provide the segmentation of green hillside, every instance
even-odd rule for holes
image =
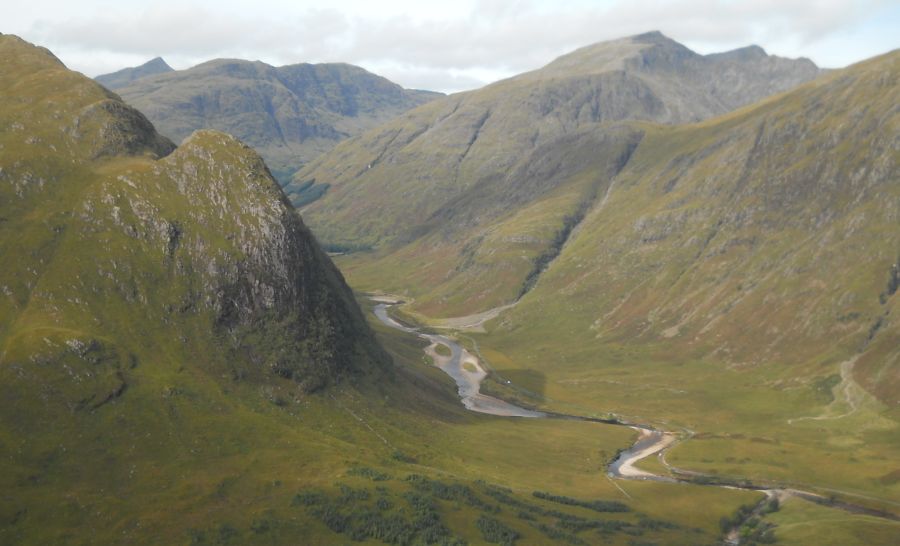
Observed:
[[[705,123],[678,127],[645,127],[644,137],[604,199],[590,210],[532,290],[495,328],[498,333],[526,328],[540,331],[550,305],[579,328],[561,334],[591,342],[661,346],[683,358],[708,357],[734,370],[810,365],[809,373],[858,354],[857,374],[891,408],[900,403],[893,310],[900,253],[898,163],[898,85],[900,55],[891,53],[834,74],[756,106]]]
[[[128,358],[140,358],[140,352],[195,351],[190,343],[164,333],[205,327],[230,341],[220,357],[235,356],[234,374],[266,370],[294,377],[312,389],[353,368],[356,361],[377,360],[377,353],[346,284],[289,206],[259,156],[232,137],[219,133],[197,132],[177,149],[154,131],[148,120],[100,87],[64,69],[55,58],[9,38],[4,38],[4,123],[12,129],[3,133],[2,253],[11,258],[3,270],[2,332],[5,362],[16,361],[38,348],[65,359],[81,351],[73,346],[119,354],[108,374],[125,375]],[[258,335],[277,330],[287,341],[278,347]],[[148,324],[159,329],[159,339],[147,333]],[[120,347],[125,335],[139,337]],[[138,305],[141,313],[128,311]]]
[[[301,209],[320,239],[332,250],[374,250],[345,269],[362,287],[371,285],[416,297],[415,308],[431,315],[454,316],[483,310],[512,301],[529,286],[534,273],[556,252],[560,237],[600,198],[641,137],[642,127],[616,124],[628,120],[677,124],[719,115],[816,77],[820,72],[809,60],[790,60],[766,55],[759,47],[715,55],[699,55],[658,33],[650,33],[582,48],[535,71],[429,103],[359,137],[349,140],[301,170],[294,179],[329,186],[321,199]],[[298,205],[302,203],[297,185],[285,189]],[[387,285],[367,281],[371,278],[389,279]]]
[[[643,482],[613,483],[605,474],[606,462],[635,439],[631,429],[566,420],[512,420],[465,412],[446,376],[423,360],[422,344],[416,337],[366,323],[343,280],[295,214],[257,154],[232,137],[212,131],[199,131],[177,148],[157,134],[147,119],[94,82],[68,70],[50,53],[12,36],[0,38],[0,259],[0,544],[338,544],[348,542],[411,544],[551,543],[632,545],[636,542],[692,545],[717,543],[722,519],[759,500],[760,493],[690,485]]]
[[[699,125],[649,130],[603,206],[594,208],[532,290],[515,308],[493,324],[489,342],[519,368],[540,370],[550,376],[547,398],[635,412],[713,434],[713,440],[689,443],[670,454],[670,462],[733,475],[774,476],[899,502],[900,490],[895,479],[900,442],[897,423],[900,386],[896,280],[900,252],[898,162],[898,83],[900,56],[894,52],[850,68],[749,109]]]
[[[374,247],[339,258],[339,264],[355,288],[399,293],[412,300],[404,309],[408,318],[454,328],[476,324],[465,336],[496,372],[491,390],[555,411],[602,415],[610,411],[695,436],[666,455],[674,466],[736,479],[775,480],[891,508],[900,504],[898,405],[900,401],[900,330],[896,318],[900,232],[898,52],[891,52],[724,115],[688,125],[605,120],[581,125],[518,156],[506,149],[519,137],[512,125],[488,137],[488,122],[508,123],[516,114],[469,118],[479,129],[465,160],[453,168],[455,144],[426,147],[429,138],[470,135],[449,121],[467,112],[466,103],[485,100],[498,89],[537,96],[564,73],[583,73],[575,61],[421,107],[397,122],[341,145],[308,168],[320,180],[338,180],[323,198],[303,211],[322,239],[353,249]],[[597,67],[619,66],[623,43],[593,49]],[[459,317],[517,301],[479,328],[476,316]],[[480,167],[472,158],[483,138]],[[428,113],[434,123],[416,129]]]
[[[891,52],[728,115],[697,124],[678,126],[634,125],[643,136],[624,168],[611,178],[594,166],[571,176],[610,180],[584,214],[520,302],[485,325],[487,333],[468,332],[500,380],[511,380],[533,404],[558,411],[602,414],[610,411],[693,433],[693,439],[669,451],[667,461],[677,467],[738,479],[775,480],[893,508],[900,504],[897,462],[900,458],[900,325],[897,321],[897,264],[900,259],[900,180],[899,53]],[[390,272],[375,277],[361,252],[342,261],[353,283],[371,290],[389,281]],[[420,301],[431,302],[425,283],[409,285]],[[429,302],[421,313],[442,307]]]

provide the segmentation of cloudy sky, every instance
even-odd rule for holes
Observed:
[[[790,57],[805,56],[826,67],[840,67],[900,46],[900,1],[896,0],[338,0],[312,2],[301,0],[156,0],[151,2],[134,0],[26,0],[6,3],[0,22],[0,32],[16,34],[53,50],[69,67],[93,76],[162,56],[178,70],[212,58],[229,57],[259,60],[276,65],[296,63],[342,61],[359,65],[408,87],[449,92],[468,89],[543,65],[558,56],[582,45],[657,29],[701,53],[721,51],[755,43],[776,54]]]

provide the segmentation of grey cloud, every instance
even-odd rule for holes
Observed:
[[[93,52],[149,58],[156,55],[200,60],[226,56],[259,59],[275,64],[302,62],[343,61],[370,67],[391,66],[395,81],[410,87],[428,87],[443,90],[458,90],[494,77],[536,68],[569,50],[595,42],[657,29],[687,44],[720,50],[755,43],[765,46],[809,43],[833,32],[887,4],[886,0],[841,1],[761,0],[739,2],[720,0],[690,0],[638,2],[623,0],[599,6],[589,1],[551,4],[528,1],[477,0],[469,12],[445,19],[419,19],[403,15],[368,18],[340,11],[337,7],[286,13],[257,10],[248,15],[193,6],[158,5],[142,10],[122,9],[61,21],[48,18],[33,26],[34,38],[59,51],[64,59],[67,49],[86,59]]]
[[[507,74],[494,72],[491,77],[480,77],[476,75],[426,67],[406,67],[388,66],[377,64],[362,64],[366,69],[396,82],[401,82],[406,88],[432,90],[443,90],[447,92],[479,88]]]

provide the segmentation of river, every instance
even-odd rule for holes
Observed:
[[[389,316],[388,309],[393,303],[381,302],[375,306],[374,313],[382,323],[392,328],[416,335],[430,343],[425,351],[434,361],[436,365],[456,382],[461,401],[466,408],[476,412],[507,417],[534,418],[554,418],[590,420],[579,416],[547,413],[524,408],[480,392],[480,386],[487,374],[478,358],[454,341],[444,336],[424,333],[404,325]],[[610,420],[602,420],[605,424],[629,426],[639,432],[638,440],[629,448],[621,451],[614,461],[608,465],[608,474],[613,477],[662,481],[677,481],[673,478],[654,474],[637,468],[635,464],[642,459],[658,453],[673,444],[676,439],[674,434],[656,430],[648,426],[628,424]],[[438,354],[436,348],[440,344],[450,348],[450,356]]]
[[[607,467],[607,473],[610,477],[623,479],[699,483],[710,486],[744,489],[762,492],[766,495],[754,512],[758,511],[769,498],[793,496],[853,513],[866,514],[896,521],[900,520],[895,514],[828,498],[822,495],[797,489],[755,484],[745,480],[738,483],[729,483],[697,472],[681,471],[671,468],[679,477],[659,475],[640,469],[634,466],[641,460],[664,451],[677,443],[677,434],[658,430],[648,425],[629,423],[613,419],[599,419],[580,416],[530,410],[480,392],[480,386],[487,373],[478,358],[454,341],[444,336],[426,333],[404,325],[389,316],[388,308],[400,302],[379,298],[373,312],[382,323],[392,328],[416,335],[430,343],[425,350],[439,368],[455,380],[462,403],[468,410],[493,415],[518,418],[550,418],[588,421],[617,426],[627,426],[636,430],[640,434],[633,445],[621,451]],[[726,534],[725,544],[739,544],[738,530],[743,520]],[[450,348],[450,355],[441,355],[436,351],[439,344]],[[697,481],[704,477],[707,481]]]

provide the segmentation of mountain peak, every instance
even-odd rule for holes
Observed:
[[[639,42],[652,43],[676,42],[662,33],[661,31],[655,30],[635,35],[627,39]]]
[[[595,43],[575,50],[559,57],[542,68],[513,78],[520,80],[539,80],[596,75],[619,71],[651,77],[655,74],[675,72],[684,75],[702,70],[704,65],[710,67],[718,63],[736,63],[748,66],[762,62],[778,64],[786,71],[798,70],[804,74],[818,74],[818,67],[807,59],[787,59],[768,54],[764,48],[754,44],[724,52],[701,55],[659,31],[655,30],[622,38]]]
[[[707,58],[716,59],[735,60],[746,61],[763,59],[769,56],[767,52],[761,47],[755,44],[728,51],[706,55]]]
[[[125,68],[112,73],[96,76],[94,80],[106,87],[115,90],[129,85],[136,80],[149,76],[170,72],[174,70],[160,57],[156,57],[137,67]]]
[[[136,68],[148,68],[164,72],[173,71],[172,67],[166,63],[162,57],[157,56],[144,64]]]
[[[0,48],[12,51],[14,54],[11,58],[23,65],[27,63],[49,67],[65,67],[64,63],[54,54],[48,49],[44,47],[33,45],[15,34],[4,34],[0,33]]]
[[[541,69],[526,74],[525,78],[529,79],[550,77],[554,78],[593,74],[625,70],[638,67],[644,70],[679,62],[687,58],[700,56],[693,51],[659,31],[651,31],[644,33],[617,39],[594,43],[559,57]]]
[[[206,75],[213,75],[241,79],[253,79],[261,77],[264,74],[274,72],[275,67],[261,61],[255,61],[231,58],[216,58],[179,72],[178,74],[189,74],[194,78],[203,77]]]

